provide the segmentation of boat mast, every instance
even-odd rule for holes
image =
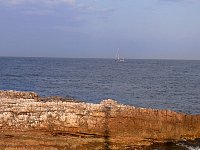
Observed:
[[[119,53],[119,49],[118,47],[117,54],[117,60],[120,60]]]

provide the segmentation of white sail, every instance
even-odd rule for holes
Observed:
[[[124,60],[124,58],[120,58],[119,52],[119,48],[118,48],[116,56],[116,61],[119,62],[123,62]]]

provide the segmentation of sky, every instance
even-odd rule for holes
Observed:
[[[129,59],[200,59],[200,0],[0,0],[0,56],[35,57],[59,57],[82,58],[115,58],[118,47],[120,56]]]

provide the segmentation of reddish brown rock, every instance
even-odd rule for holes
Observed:
[[[36,137],[43,137],[41,141],[54,145],[53,148],[60,147],[70,149],[75,149],[81,146],[84,150],[84,145],[88,150],[88,146],[92,143],[94,144],[96,149],[109,149],[107,148],[116,149],[126,149],[126,147],[132,147],[144,145],[149,145],[155,142],[177,141],[179,140],[200,138],[200,115],[189,115],[178,113],[168,110],[159,110],[140,108],[119,104],[117,102],[110,99],[102,101],[100,104],[95,104],[80,102],[78,103],[70,101],[67,102],[59,100],[55,101],[37,101],[34,99],[40,99],[36,93],[31,93],[11,91],[0,91],[0,130],[3,136],[10,135],[7,137],[17,137],[20,139],[13,138],[17,146],[17,141],[25,142],[22,137],[24,136],[36,144],[33,148],[38,146]],[[58,140],[57,144],[52,142],[52,140]],[[76,143],[76,148],[73,147],[73,143]],[[4,144],[0,142],[0,146]],[[33,132],[35,134],[29,134]]]

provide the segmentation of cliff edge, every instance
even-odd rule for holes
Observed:
[[[94,104],[69,100],[58,98],[40,98],[37,93],[32,92],[0,91],[0,148],[38,149],[42,148],[45,149],[122,149],[132,148],[133,149],[139,149],[144,146],[152,144],[156,142],[169,142],[191,139],[200,138],[200,115],[189,115],[181,113],[177,113],[169,110],[162,110],[138,108],[131,106],[120,104],[116,101],[110,99],[104,100],[99,104]]]

